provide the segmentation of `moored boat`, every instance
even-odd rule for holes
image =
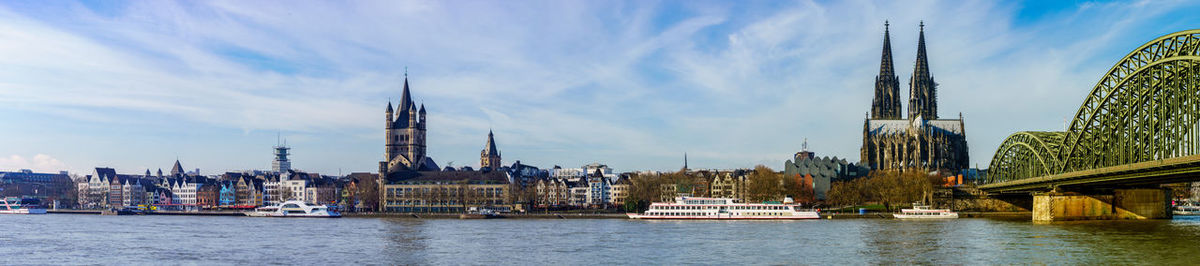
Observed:
[[[677,197],[673,203],[663,202],[656,202],[651,204],[648,210],[641,214],[633,213],[626,213],[630,219],[679,219],[702,220],[787,220],[810,219],[820,219],[819,213],[811,210],[801,210],[799,205],[791,204],[789,199],[784,202],[744,203],[736,203],[736,199],[724,198]]]
[[[1200,215],[1200,206],[1190,205],[1182,205],[1180,206],[1175,206],[1173,210],[1173,215],[1188,216],[1193,216]]]
[[[909,209],[902,209],[900,213],[894,213],[893,216],[898,219],[954,219],[958,218],[958,214],[947,209],[931,209],[928,205],[914,204],[913,208]]]
[[[296,200],[290,200],[275,206],[268,206],[257,208],[253,211],[244,212],[245,216],[258,217],[299,217],[322,218],[336,218],[342,216],[337,211],[331,210],[325,205],[309,205],[302,201]]]
[[[471,210],[466,213],[460,214],[459,217],[461,219],[483,219],[504,218],[495,211],[490,209],[484,208],[479,209],[471,208]]]
[[[47,209],[22,205],[20,198],[12,197],[8,197],[6,198],[0,199],[0,214],[45,214]]]

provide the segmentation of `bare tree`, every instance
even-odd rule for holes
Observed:
[[[782,176],[770,168],[763,165],[758,165],[750,175],[748,179],[747,201],[752,202],[757,202],[773,200],[779,200],[783,192],[782,187]]]

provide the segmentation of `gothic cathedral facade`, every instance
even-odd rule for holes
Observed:
[[[926,53],[923,23],[921,25],[916,62],[909,84],[910,89],[907,118],[902,117],[898,78],[893,67],[889,33],[885,22],[885,32],[880,70],[875,80],[875,90],[870,113],[864,122],[863,143],[861,150],[861,161],[873,170],[893,170],[920,169],[930,171],[950,171],[954,173],[969,167],[968,151],[962,114],[956,119],[939,119],[937,110],[936,83],[930,71]]]

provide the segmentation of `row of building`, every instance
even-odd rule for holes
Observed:
[[[288,200],[301,200],[314,204],[334,204],[351,208],[358,207],[360,201],[356,197],[359,179],[373,180],[373,175],[365,178],[323,176],[318,174],[301,172],[289,169],[285,172],[261,171],[231,172],[213,176],[200,175],[196,172],[184,173],[180,164],[177,160],[170,174],[164,175],[161,169],[153,176],[148,169],[143,175],[118,174],[113,168],[100,167],[76,183],[78,206],[84,209],[98,209],[125,208],[135,206],[155,206],[160,209],[169,210],[232,209],[245,209],[274,204]]]

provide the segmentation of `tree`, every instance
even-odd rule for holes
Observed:
[[[280,203],[292,199],[291,196],[293,195],[293,191],[291,187],[285,186],[281,186],[280,188],[276,190],[276,197]]]
[[[752,202],[757,202],[775,200],[779,200],[783,192],[782,186],[783,182],[782,175],[763,165],[758,165],[750,175],[747,182],[747,201]]]
[[[790,177],[783,177],[782,179],[784,195],[792,197],[796,203],[809,203],[815,200],[815,194],[812,187],[812,184],[803,182],[806,178],[799,176],[794,176]],[[807,179],[811,180],[811,175]]]
[[[833,182],[830,189],[826,194],[826,198],[830,203],[840,205],[854,205],[861,204],[867,201],[867,198],[862,187],[865,182],[866,178],[854,179],[855,180]]]
[[[373,175],[369,175],[363,178],[357,179],[355,196],[361,205],[368,209],[375,211],[380,210],[380,191],[378,182]]]
[[[638,212],[643,211],[648,208],[650,202],[657,201],[661,195],[662,187],[666,182],[667,178],[662,175],[636,174],[631,176],[630,180],[631,184],[629,190],[629,194],[626,200],[627,204],[626,211],[633,211]]]

